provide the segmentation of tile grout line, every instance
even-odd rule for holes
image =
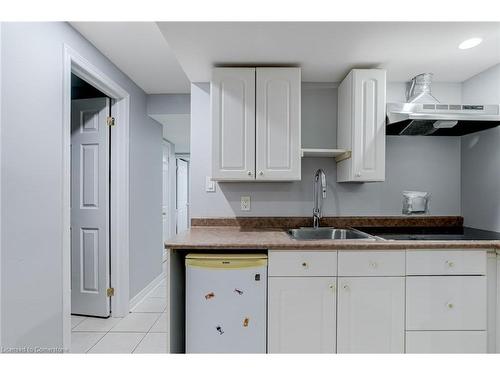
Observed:
[[[154,322],[148,330],[147,332],[115,332],[118,333],[144,333],[144,335],[139,342],[135,345],[130,354],[133,354],[137,348],[144,339],[150,332],[153,326],[160,320],[162,316],[165,312],[167,307],[166,307],[160,312],[139,312],[142,313],[150,313],[159,314],[158,318]],[[104,331],[75,331],[81,333],[104,333],[104,335],[84,353],[89,353],[96,345],[104,339],[119,322],[118,322],[109,329],[110,330]],[[162,285],[160,285],[153,290],[144,298],[164,298],[162,297],[150,297],[149,295],[156,289]],[[80,325],[84,321],[88,319],[87,317],[84,319],[74,327],[72,328],[71,332],[74,333],[73,329]],[[138,312],[129,311],[128,315],[132,314]],[[127,317],[124,317],[119,319],[121,321]]]
[[[154,322],[146,333],[136,346],[134,348],[132,351],[132,354],[136,352],[135,351],[142,342],[146,336],[150,333],[151,330],[157,322],[161,319],[163,314],[166,310],[166,305],[165,308],[159,315],[158,319]],[[156,288],[149,292],[152,293]],[[149,295],[147,296],[150,298],[155,298],[153,297],[149,297]],[[158,285],[157,289],[159,287]]]
[[[154,326],[162,317],[162,314],[165,312],[161,312],[159,315],[158,319],[154,322],[144,336],[139,342],[133,350],[132,353],[134,353],[137,348],[144,339],[149,333],[152,333],[151,330]]]
[[[74,329],[78,327],[81,323],[84,323],[82,322],[88,319],[88,317],[86,316],[84,317],[83,318],[83,319],[73,327],[72,326],[71,331],[72,333]],[[77,316],[79,315],[74,315]]]
[[[119,323],[118,321],[116,324],[111,327],[108,331],[105,331],[104,335],[93,345],[86,351],[86,353],[90,353],[88,352],[93,348],[106,337],[111,330],[115,325]],[[122,318],[120,318],[120,321],[124,319]],[[103,332],[102,330],[101,333]]]

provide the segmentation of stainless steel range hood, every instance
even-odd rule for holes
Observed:
[[[500,125],[500,104],[486,105],[447,104],[441,103],[431,94],[431,86],[432,74],[424,73],[413,78],[407,96],[408,103],[387,103],[387,120],[386,135],[423,135],[446,136],[459,136],[495,127]]]

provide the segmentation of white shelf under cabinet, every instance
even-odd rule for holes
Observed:
[[[337,157],[349,153],[349,150],[343,149],[323,149],[307,148],[303,148],[302,147],[301,152],[302,157]]]

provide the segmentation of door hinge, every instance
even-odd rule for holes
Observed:
[[[115,118],[110,116],[108,116],[107,119],[107,125],[109,126],[113,126],[117,125],[115,123]]]
[[[114,288],[108,288],[107,291],[107,297],[111,297],[114,296]]]

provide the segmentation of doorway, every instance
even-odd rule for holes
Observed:
[[[110,187],[111,121],[111,99],[75,74],[71,74],[71,243],[71,314],[108,318],[111,312],[110,257]]]
[[[109,228],[108,234],[109,238],[109,285],[114,288],[114,294],[111,298],[111,317],[122,317],[129,313],[129,123],[130,97],[128,93],[113,80],[68,45],[64,45],[63,108],[63,148],[62,152],[63,156],[62,196],[63,206],[63,234],[62,238],[63,250],[63,273],[62,278],[63,300],[62,328],[64,349],[69,352],[71,345],[71,314],[72,308],[71,275],[71,244],[72,240],[71,217],[72,199],[71,192],[72,178],[71,169],[71,142],[72,138],[71,129],[71,74],[75,75],[108,97],[111,104],[111,115],[115,120],[115,125],[108,128],[110,133],[108,154],[110,177],[108,202]],[[94,242],[97,236],[95,231],[96,227],[85,227],[92,230],[88,232],[82,231],[80,238],[84,237],[89,249],[95,249]],[[96,196],[96,190],[88,188],[86,197],[87,203],[92,204],[92,197]],[[89,166],[93,160],[91,146],[87,155]],[[95,281],[91,277],[85,281],[89,287]],[[88,187],[96,187],[90,178]],[[110,113],[103,110],[107,118]]]

